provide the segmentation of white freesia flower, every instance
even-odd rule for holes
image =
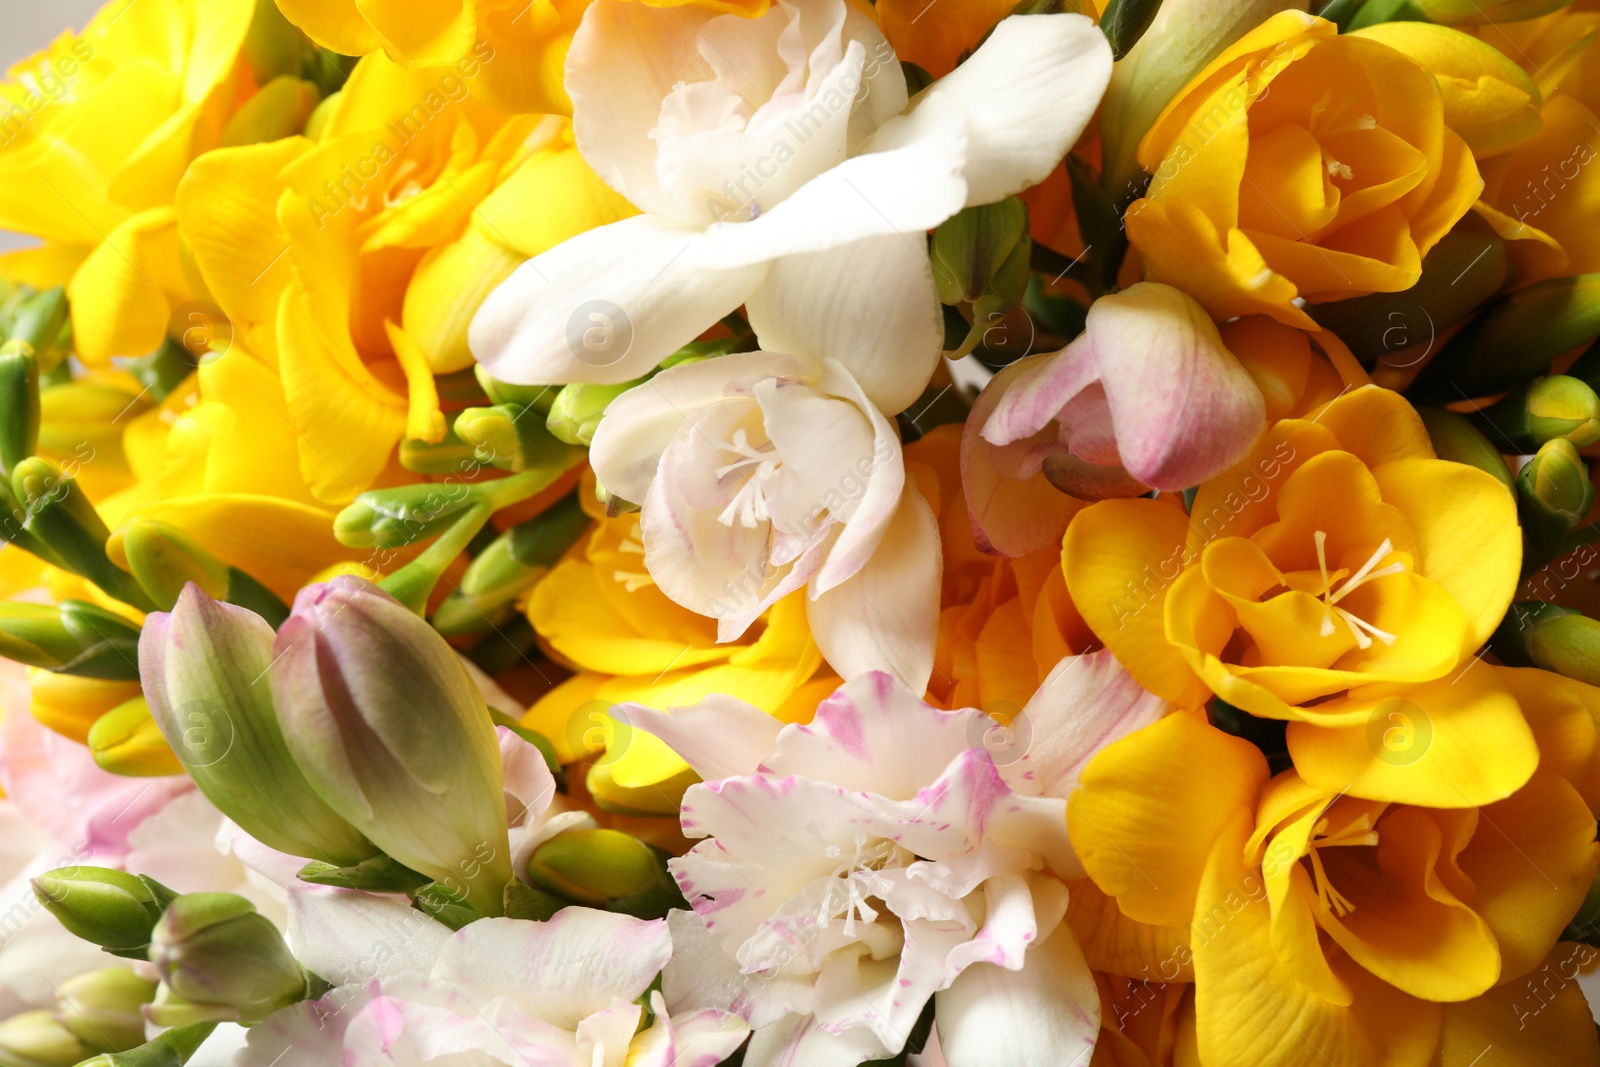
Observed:
[[[409,908],[403,899],[330,889],[309,906],[322,913],[323,932],[315,970],[339,984],[320,999],[283,1009],[249,1031],[248,1046],[235,1057],[235,1067],[268,1067],[286,1062],[313,1067],[407,1065],[438,1061],[464,1067],[715,1067],[743,1042],[749,1030],[737,1016],[711,1009],[669,1016],[659,991],[650,995],[654,1025],[639,1033],[644,1010],[640,1003],[673,951],[667,924],[581,908],[566,908],[546,923],[502,918],[480,920],[455,933]]]
[[[706,781],[685,793],[681,817],[685,835],[709,838],[671,866],[695,912],[673,914],[675,954],[663,982],[669,1008],[726,1004],[756,1027],[746,1066],[846,1067],[899,1052],[931,997],[942,1050],[951,1067],[1013,1067],[1017,1064],[1086,1062],[1099,1030],[1099,1000],[1091,974],[1064,918],[1067,892],[1061,880],[1083,876],[1065,829],[1065,802],[1083,765],[1097,749],[1161,716],[1166,705],[1136,685],[1107,652],[1063,659],[1011,727],[1013,743],[991,747],[997,724],[980,710],[935,710],[881,673],[848,682],[819,707],[811,725],[781,727],[773,717],[725,696],[667,714],[636,707],[626,709],[632,723],[665,739]]]
[[[778,599],[799,588],[809,587],[808,617],[814,639],[834,669],[844,678],[882,667],[919,692],[930,677],[936,635],[941,557],[936,521],[928,504],[906,479],[897,427],[876,408],[847,369],[836,359],[753,351],[670,368],[612,402],[594,438],[590,457],[600,483],[611,493],[642,504],[641,528],[647,569],[664,594],[691,610],[718,619],[719,640],[735,640]],[[812,329],[796,326],[796,351],[826,351]]]
[[[796,305],[852,341],[834,352],[886,414],[913,403],[937,366],[943,333],[923,234],[966,207],[999,201],[1045,179],[1086,126],[1111,76],[1111,52],[1100,30],[1079,14],[1007,18],[964,65],[909,102],[899,61],[871,19],[845,0],[781,0],[759,19],[613,0],[596,0],[573,41],[566,69],[578,148],[600,176],[645,213],[583,234],[526,263],[485,302],[471,328],[470,347],[495,377],[517,383],[622,382],[639,376],[742,304],[767,350],[791,351],[771,320],[794,315],[782,305]]]

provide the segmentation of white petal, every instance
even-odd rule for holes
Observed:
[[[292,1061],[297,1067],[343,1067],[345,1031],[355,1015],[380,993],[378,983],[367,985],[348,985],[335,988],[319,1001],[306,1001],[281,1009],[247,1030],[247,1047],[234,1056],[231,1067],[284,1067]]]
[[[1110,47],[1103,33],[1085,16],[1074,14],[1014,16],[1001,21],[986,42],[966,61],[924,93],[915,104],[910,117],[935,104],[959,110],[965,116],[968,148],[963,174],[969,187],[967,206],[996,202],[1041,182],[1056,167],[1090,122],[1109,82],[1113,64]]]
[[[916,401],[939,365],[944,338],[943,319],[925,241],[920,235],[893,234],[871,238],[824,252],[790,256],[776,261],[764,284],[747,300],[748,317],[764,350],[805,355],[819,361],[831,356],[848,369],[866,394],[886,415],[898,414]]]
[[[662,991],[669,1009],[676,1014],[693,1012],[708,1008],[726,1008],[758,1029],[771,1024],[793,1012],[809,1013],[811,1004],[811,980],[808,976],[780,975],[769,977],[741,973],[737,962],[706,929],[703,920],[694,913],[674,909],[667,918],[673,941],[673,956],[664,969]]]
[[[511,826],[518,827],[536,823],[548,809],[555,793],[556,785],[543,755],[538,748],[505,727],[498,727],[497,731],[503,771],[503,788],[507,798],[508,820]]]
[[[1029,951],[1022,971],[1012,971],[988,964],[977,964],[964,971],[951,988],[936,995],[936,1020],[940,1045],[949,1067],[1013,1067],[1020,1064],[1051,1064],[1060,1067],[1087,1067],[1100,1029],[1100,1002],[1095,983],[1071,930],[1063,923],[1042,943]]]
[[[334,984],[359,983],[405,973],[426,973],[450,937],[451,930],[411,907],[406,899],[398,895],[383,895],[301,883],[290,888],[286,937],[298,960],[309,970]]]
[[[627,199],[645,211],[670,215],[673,201],[663,190],[656,173],[656,145],[649,135],[660,119],[661,104],[677,83],[704,81],[714,73],[697,50],[697,37],[708,13],[692,7],[661,11],[639,3],[600,0],[587,10],[568,52],[564,83],[574,105],[573,129],[580,152],[597,174]]]
[[[914,484],[907,486],[894,517],[872,557],[856,575],[807,603],[808,618],[815,641],[831,667],[846,679],[874,670],[886,670],[915,693],[925,692],[933,667],[933,655],[937,635],[942,561],[937,522],[929,505]]]
[[[765,758],[773,752],[782,723],[767,712],[725,694],[712,694],[696,705],[672,709],[669,714],[637,704],[618,705],[610,713],[660,738],[705,781],[753,774]]]
[[[546,923],[501,918],[480,920],[449,936],[432,971],[433,977],[493,995],[514,993],[523,1003],[532,1005],[537,1016],[570,1031],[591,1014],[607,1009],[617,997],[629,1001],[642,995],[659,974],[672,953],[667,924],[573,906],[562,910]]]
[[[888,1049],[866,1028],[854,1028],[837,1035],[824,1031],[813,1016],[791,1015],[776,1023],[756,1031],[745,1054],[745,1067],[854,1067],[869,1059],[885,1058],[897,1051]]]
[[[596,430],[589,457],[599,482],[611,492],[635,503],[642,503],[657,472],[660,458],[676,435],[692,427],[704,407],[742,399],[754,403],[749,394],[756,383],[768,377],[800,378],[818,374],[818,367],[792,356],[762,352],[738,353],[667,369],[613,400]]]
[[[1168,703],[1143,689],[1111,654],[1105,649],[1090,654],[1064,658],[1054,667],[1020,714],[1027,724],[1011,727],[1025,749],[1015,761],[997,755],[996,761],[1013,790],[1032,795],[1068,799],[1087,761],[1104,746],[1164,716]]]
[[[220,1023],[194,1055],[185,1061],[184,1067],[234,1067],[236,1055],[241,1054],[246,1047],[250,1030],[235,1023]]]
[[[717,222],[706,231],[706,239],[687,251],[685,258],[705,267],[727,269],[798,254],[824,251],[885,234],[921,235],[957,213],[967,203],[967,184],[960,173],[967,160],[967,136],[958,121],[941,125],[934,136],[910,140],[893,148],[854,157],[813,179],[780,204],[750,222]],[[884,129],[905,121],[897,118]]]
[[[653,216],[641,215],[582,233],[523,264],[484,301],[469,329],[469,344],[475,356],[496,379],[519,384],[619,383],[638,378],[742,304],[766,274],[763,257],[734,269],[712,269],[696,264],[688,251],[704,239],[699,233]]]
[[[662,993],[652,992],[651,1005],[656,1017],[654,1025],[633,1041],[627,1067],[716,1067],[742,1044],[749,1033],[749,1027],[734,1013],[708,1009],[673,1018],[668,1015]]]

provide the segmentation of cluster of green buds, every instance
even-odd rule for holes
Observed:
[[[72,1067],[82,1062],[99,1063],[94,1057],[129,1052],[145,1043],[145,1009],[157,995],[157,984],[143,979],[130,966],[111,966],[78,975],[61,983],[54,988],[55,1003],[50,1007],[21,1012],[0,1022],[0,1063],[36,1065],[43,1067]]]
[[[952,357],[966,356],[977,348],[990,330],[998,326],[1024,299],[1030,278],[1033,245],[1029,231],[1029,213],[1020,199],[1013,197],[995,203],[965,209],[937,227],[931,238],[930,253],[935,281],[942,304],[961,310],[971,323],[964,338],[953,348]]]
[[[1492,647],[1497,656],[1510,665],[1542,668],[1591,685],[1600,685],[1600,620],[1590,618],[1574,609],[1544,602],[1515,602],[1492,640]]]
[[[244,897],[229,893],[177,894],[150,878],[108,868],[69,867],[50,871],[32,880],[35,896],[69,931],[114,956],[149,963],[158,981],[150,981],[128,966],[110,967],[78,976],[58,988],[55,1009],[16,1016],[0,1025],[0,1063],[9,1054],[23,1062],[67,1066],[100,1054],[100,1063],[182,1063],[218,1021],[253,1023],[312,994],[315,980],[297,963],[278,929]],[[145,1020],[171,1028],[153,1043],[145,1043]],[[179,1057],[167,1060],[149,1058],[162,1055]]]

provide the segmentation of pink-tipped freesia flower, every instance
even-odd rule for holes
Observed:
[[[746,1063],[851,1065],[897,1054],[931,997],[945,1054],[964,1067],[1085,1061],[1099,1031],[1099,1001],[1092,977],[1064,917],[1067,879],[1083,876],[1064,826],[1066,800],[1084,763],[1096,749],[1161,716],[1167,705],[1140,688],[1107,652],[1063,659],[1015,721],[1003,726],[979,709],[936,710],[882,672],[857,677],[822,703],[810,725],[781,725],[768,714],[725,696],[667,714],[629,706],[629,720],[671,744],[707,781],[688,790],[681,805],[684,834],[707,839],[670,866],[694,913],[673,913],[675,954],[663,981],[668,1007],[727,1004],[756,1028]]]
[[[1004,555],[1021,555],[1060,538],[1079,501],[1187,489],[1225,470],[1244,457],[1265,428],[1265,401],[1250,375],[1224,345],[1218,329],[1197,302],[1175,288],[1157,283],[1138,283],[1091,305],[1084,333],[1060,352],[1026,358],[1003,368],[985,388],[967,422],[962,445],[962,478],[979,546]]]

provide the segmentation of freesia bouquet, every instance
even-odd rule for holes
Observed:
[[[0,82],[0,226],[28,237],[0,266],[0,1067],[1583,1067],[1600,1064],[1590,976],[1600,965],[1600,512],[1590,471],[1600,429],[1600,4],[1587,0],[1001,0],[114,0]]]

